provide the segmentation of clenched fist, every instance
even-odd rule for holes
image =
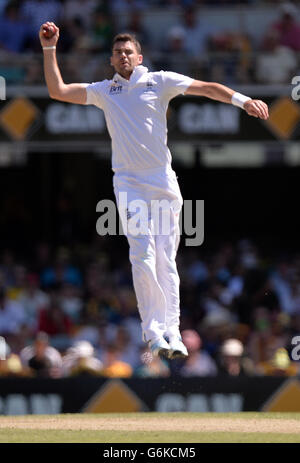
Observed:
[[[56,46],[59,36],[59,28],[52,22],[46,22],[40,27],[39,36],[42,47],[47,46]],[[54,35],[50,36],[49,31],[52,29],[54,33],[52,34]]]

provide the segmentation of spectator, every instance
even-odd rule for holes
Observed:
[[[206,314],[206,318],[221,318],[228,321],[235,321],[234,315],[232,314],[227,306],[228,300],[226,300],[226,291],[224,285],[215,280],[211,279],[211,283],[207,290],[203,295],[202,300],[202,305],[204,309]]]
[[[215,35],[219,30],[213,24],[209,24],[208,20],[199,21],[196,14],[196,10],[194,6],[190,6],[184,10],[182,17],[182,21],[181,26],[184,32],[184,48],[188,56],[194,58],[203,58],[203,55],[207,52],[208,48],[208,43],[211,37]]]
[[[189,74],[190,66],[189,61],[187,58],[185,48],[185,33],[184,29],[180,26],[173,26],[168,30],[166,38],[166,46],[163,51],[165,52],[164,59],[165,66],[167,70],[184,74]]]
[[[7,295],[10,299],[15,300],[19,300],[24,296],[26,289],[26,283],[28,271],[26,267],[22,264],[16,264],[14,270],[14,284],[10,286],[7,290]]]
[[[249,338],[248,350],[251,357],[256,365],[262,362],[269,361],[276,350],[287,345],[289,340],[289,334],[287,328],[287,321],[282,315],[282,313],[271,313],[264,307],[257,307],[253,312],[253,328]]]
[[[38,57],[36,56],[31,56],[31,54],[25,62],[24,60],[25,67],[24,71],[25,75],[23,83],[25,85],[29,85],[40,84],[41,80],[40,78],[42,71],[42,64]]]
[[[91,49],[91,42],[87,31],[84,27],[80,18],[75,18],[63,24],[61,35],[60,51],[66,55],[67,61],[67,65],[64,60],[62,71],[68,80],[75,78],[80,81],[81,77],[80,70],[80,66],[78,66],[78,58],[77,54],[82,52],[84,50],[89,53]],[[56,212],[57,217],[56,232],[57,241],[63,244],[70,244],[77,239],[79,228],[79,224],[71,198],[67,194],[63,194],[58,198]],[[72,62],[73,68],[70,65]]]
[[[184,377],[199,376],[213,376],[217,374],[217,368],[215,363],[213,359],[205,351],[201,349],[202,345],[202,341],[198,333],[194,330],[187,329],[182,331],[182,337],[183,341],[187,348],[189,355],[189,357],[185,360],[183,364],[179,369],[179,374]]]
[[[29,374],[28,370],[23,368],[21,362],[20,357],[16,354],[11,352],[11,350],[4,338],[5,337],[0,336],[0,376],[23,376]]]
[[[26,324],[32,333],[36,332],[37,326],[37,322],[39,318],[39,312],[50,305],[50,299],[48,294],[39,288],[39,278],[37,274],[27,274],[25,278],[25,285],[23,291],[17,299],[19,303],[23,306],[26,316]]]
[[[94,52],[103,52],[110,53],[111,49],[111,42],[113,35],[113,31],[112,22],[110,17],[107,12],[102,9],[103,8],[98,8],[95,13],[93,17],[93,21],[91,31],[91,47]]]
[[[135,343],[131,339],[130,334],[124,326],[119,326],[115,338],[114,343],[121,353],[120,360],[130,365],[134,370],[139,363],[140,358],[139,357],[139,353],[138,348]]]
[[[51,301],[49,307],[40,311],[39,315],[38,324],[38,330],[47,333],[51,338],[52,343],[56,348],[60,350],[64,350],[70,347],[70,338],[72,331],[73,324],[70,318],[64,313],[62,309],[57,295],[51,295]]]
[[[264,362],[260,362],[257,366],[257,373],[262,375],[273,376],[293,376],[298,375],[299,371],[299,364],[296,362],[292,362],[289,357],[287,350],[284,348],[278,348],[268,360]]]
[[[106,321],[110,321],[114,323],[119,323],[121,319],[119,311],[120,311],[120,301],[116,294],[116,290],[114,286],[110,284],[106,284],[106,286],[102,286],[104,285],[100,283],[98,288],[93,288],[91,292],[91,296],[87,300],[83,312],[83,318],[85,322],[91,325]]]
[[[236,297],[240,296],[243,290],[244,284],[244,278],[245,270],[243,266],[241,264],[237,263],[233,268],[231,276],[228,282],[228,286],[227,288],[232,300]]]
[[[0,18],[0,47],[8,52],[21,53],[25,50],[31,39],[33,39],[33,34],[29,26],[29,23],[26,22],[20,13],[19,2],[14,1],[8,3],[5,8],[4,13]]]
[[[282,46],[287,47],[295,51],[300,51],[300,25],[297,21],[298,13],[298,8],[290,2],[285,2],[280,5],[280,16],[279,20],[272,24],[271,28],[278,33],[279,39],[279,44]]]
[[[57,23],[61,20],[62,8],[61,3],[56,0],[24,0],[22,7],[22,14],[27,22],[27,24],[31,24],[32,32],[37,35],[41,25],[45,22],[50,21]]]
[[[271,273],[270,280],[272,284],[273,289],[277,295],[279,300],[279,304],[281,308],[285,313],[290,314],[294,311],[293,297],[292,292],[293,281],[296,277],[294,267],[292,263],[285,259],[281,259],[277,264]]]
[[[257,308],[263,306],[271,311],[275,311],[278,310],[278,299],[275,292],[273,291],[271,282],[268,274],[263,267],[256,264],[254,268],[249,268],[245,271],[243,289],[241,295],[234,300],[234,310],[237,315],[240,322],[242,323],[251,324],[253,321],[253,311]]]
[[[230,320],[228,320],[227,315],[213,312],[213,313],[205,316],[201,321],[198,326],[198,330],[201,338],[204,351],[208,353],[213,359],[217,359],[220,347],[224,339],[230,337],[236,327],[236,325]]]
[[[220,355],[218,369],[219,374],[227,376],[246,376],[254,373],[254,366],[251,361],[251,360],[243,356],[244,352],[244,348],[242,343],[237,339],[232,338],[226,340],[222,345],[220,351]]]
[[[2,288],[0,288],[0,334],[14,337],[13,336],[18,334],[26,322],[26,317],[25,312],[23,306],[19,302],[11,300],[7,297],[6,291]]]
[[[131,34],[135,36],[139,42],[143,44],[143,56],[147,50],[149,43],[149,36],[147,31],[143,24],[143,16],[139,10],[136,10],[131,12],[128,23],[126,27],[126,31]]]
[[[79,287],[82,285],[82,279],[81,274],[78,268],[74,266],[70,263],[70,254],[67,248],[62,248],[58,251],[56,260],[55,265],[46,269],[42,273],[41,278],[41,282],[44,287],[50,287],[54,285],[65,283],[72,284]]]
[[[201,289],[206,287],[207,282],[209,277],[209,272],[208,267],[203,258],[202,259],[198,257],[194,250],[192,252],[188,247],[185,254],[186,260],[186,265],[183,265],[181,272],[182,276],[181,278],[185,284],[189,286],[191,290],[195,287],[197,287]]]
[[[98,3],[97,0],[68,0],[64,2],[62,15],[65,22],[67,23],[72,22],[79,19],[85,29],[91,29],[93,15]]]
[[[47,334],[43,332],[39,332],[36,336],[32,345],[25,347],[20,353],[21,360],[24,367],[30,368],[34,375],[40,377],[57,377],[61,376],[62,359],[59,351],[49,345],[49,338]]]
[[[221,79],[224,82],[236,83],[240,81],[247,83],[249,79],[248,72],[249,74],[251,45],[249,38],[245,35],[246,34],[222,31],[211,37],[209,44],[209,49],[212,54],[209,64],[211,68],[211,80]]]
[[[81,314],[83,307],[83,303],[80,289],[73,285],[66,283],[62,285],[59,296],[60,302],[61,307],[63,311],[70,319],[74,324],[79,324],[81,319]]]
[[[62,368],[62,372],[63,376],[75,376],[83,374],[98,375],[103,368],[102,362],[94,356],[94,349],[91,343],[87,341],[77,341],[73,346],[68,349],[66,354],[63,358]]]
[[[112,377],[122,378],[131,377],[133,373],[132,367],[127,363],[120,360],[122,353],[119,349],[114,343],[109,343],[104,353],[103,358],[103,368],[101,374],[106,377]]]
[[[282,301],[283,295],[284,297],[283,303],[281,307],[290,315],[295,315],[300,313],[300,277],[296,274],[291,276],[287,285],[282,281],[281,288],[276,287],[277,291],[280,289],[279,295]],[[284,294],[283,293],[284,288],[286,290]],[[288,308],[288,310],[285,309]]]
[[[256,63],[256,78],[259,83],[268,84],[285,84],[290,81],[297,68],[297,59],[294,51],[286,46],[281,45],[279,40],[278,31],[272,29],[265,37],[262,45],[262,49],[258,56]]]

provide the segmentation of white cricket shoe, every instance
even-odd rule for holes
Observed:
[[[169,340],[169,345],[171,349],[171,354],[169,357],[170,359],[183,358],[187,358],[188,356],[188,352],[186,346],[183,344],[182,339],[179,335],[175,337],[170,337]]]
[[[160,355],[169,358],[172,353],[170,346],[164,338],[160,338],[158,339],[154,339],[150,341],[149,342],[149,346],[153,356],[158,356]]]

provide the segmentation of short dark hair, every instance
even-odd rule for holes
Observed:
[[[132,42],[135,46],[138,53],[141,54],[141,47],[140,43],[134,35],[129,33],[119,33],[113,38],[112,47],[112,51],[116,42],[124,42],[128,41]]]

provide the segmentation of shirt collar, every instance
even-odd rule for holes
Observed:
[[[137,83],[140,78],[145,74],[148,72],[148,68],[142,65],[139,65],[135,67],[131,75],[129,80],[128,80],[123,77],[118,73],[115,73],[114,77],[113,75],[113,82],[118,83],[116,82],[120,82],[120,81],[131,85]]]

